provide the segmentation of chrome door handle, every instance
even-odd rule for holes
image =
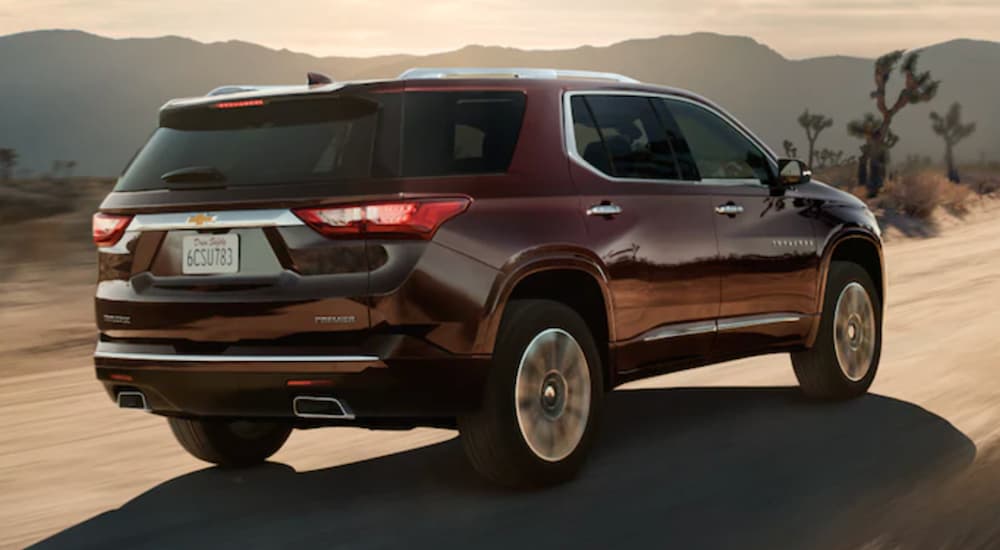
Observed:
[[[614,216],[622,213],[622,209],[619,205],[610,203],[593,205],[586,210],[586,214],[589,216]]]
[[[744,206],[732,203],[726,203],[728,204],[719,205],[715,207],[715,212],[720,215],[734,216],[740,214],[744,212]]]

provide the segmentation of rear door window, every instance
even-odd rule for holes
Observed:
[[[372,169],[374,144],[379,107],[375,102],[355,97],[337,97],[318,99],[280,99],[258,105],[222,109],[212,106],[164,111],[160,126],[121,176],[115,191],[133,191],[163,188],[166,184],[162,176],[178,170],[194,169],[195,174],[204,174],[208,169],[227,186],[282,184],[322,180],[338,180],[370,177]]]
[[[638,96],[587,95],[574,97],[571,101],[574,119],[574,131],[577,143],[577,150],[583,159],[599,170],[613,176],[625,178],[681,180],[681,172],[675,158],[667,132],[658,117],[649,98]]]
[[[404,93],[403,118],[403,145],[401,175],[405,177],[440,176],[471,174],[501,173],[507,171],[519,136],[525,107],[525,96],[523,92],[480,91],[460,92],[429,92],[416,91]]]

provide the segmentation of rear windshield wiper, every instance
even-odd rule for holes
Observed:
[[[208,183],[223,182],[227,179],[224,174],[216,168],[209,166],[191,166],[170,171],[160,176],[160,179],[167,183]]]

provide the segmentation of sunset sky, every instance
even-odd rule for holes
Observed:
[[[112,37],[141,37],[179,35],[207,42],[236,39],[320,55],[362,56],[389,53],[426,53],[455,49],[468,44],[498,45],[531,49],[569,48],[585,44],[604,45],[627,39],[705,31],[751,36],[791,58],[833,54],[873,56],[891,49],[919,47],[959,37],[1000,40],[1000,0],[685,0],[632,0],[624,3],[601,0],[291,0],[280,2],[258,2],[247,0],[0,0],[0,35],[40,29],[77,29]]]

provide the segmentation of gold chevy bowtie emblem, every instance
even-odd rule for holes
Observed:
[[[199,226],[216,221],[216,216],[212,216],[207,214],[203,214],[199,213],[191,216],[187,219],[187,223]]]

